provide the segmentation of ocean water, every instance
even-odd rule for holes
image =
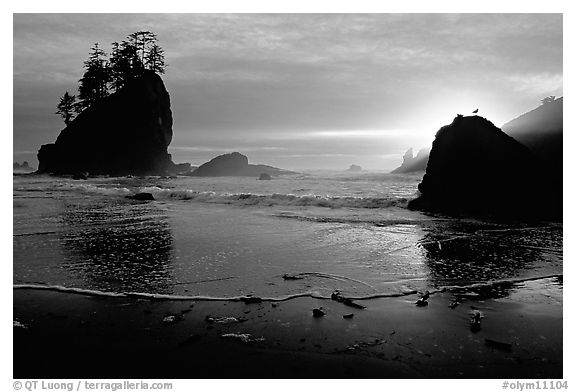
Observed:
[[[554,279],[535,280],[542,285],[562,286],[562,223],[498,223],[473,219],[456,219],[440,215],[430,215],[406,209],[407,202],[416,196],[421,174],[397,175],[378,173],[317,173],[279,177],[267,182],[247,177],[195,178],[191,177],[165,178],[93,178],[84,181],[46,176],[15,176],[13,182],[13,226],[14,284],[52,286],[112,293],[132,292],[154,294],[225,297],[244,296],[279,297],[309,292],[328,295],[335,290],[356,297],[456,286],[472,287],[495,282],[518,282],[553,276]],[[137,192],[151,192],[156,200],[148,203],[125,198]],[[494,295],[506,295],[505,290]]]

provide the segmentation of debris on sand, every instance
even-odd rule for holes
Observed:
[[[365,309],[366,307],[362,305],[358,304],[354,302],[350,299],[341,295],[340,291],[339,290],[335,290],[331,295],[331,299],[344,304],[348,306],[353,307],[359,309]]]
[[[227,316],[220,317],[216,316],[206,316],[205,321],[210,323],[219,324],[227,324],[238,323],[246,320],[244,320],[235,317]]]
[[[178,315],[168,315],[164,317],[162,321],[165,323],[170,324],[183,320],[183,316],[180,314],[176,314]]]
[[[313,317],[323,317],[326,313],[322,307],[318,308],[313,309],[312,314],[313,312]]]
[[[244,343],[262,341],[266,340],[262,337],[258,338],[252,338],[252,335],[248,333],[229,333],[221,335],[222,338],[231,339],[235,339],[239,340]]]
[[[26,329],[27,327],[26,325],[22,323],[17,320],[13,320],[13,328],[21,328]]]
[[[345,348],[345,351],[352,351],[360,349],[368,348],[377,346],[386,343],[386,340],[380,339],[378,338],[371,342],[360,342],[352,345]]]

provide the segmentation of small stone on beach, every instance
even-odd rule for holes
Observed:
[[[165,323],[171,324],[182,320],[183,318],[183,316],[179,314],[177,315],[169,315],[164,317],[162,321]]]
[[[472,332],[476,332],[480,330],[481,326],[481,320],[483,317],[480,311],[476,310],[472,310],[471,313],[470,324],[470,328]]]

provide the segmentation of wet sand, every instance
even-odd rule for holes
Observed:
[[[279,302],[246,303],[230,301],[184,301],[125,298],[108,298],[46,290],[14,289],[14,378],[562,378],[562,287],[544,291],[538,281],[512,285],[498,295],[488,299],[481,293],[439,292],[431,295],[426,306],[415,306],[418,295],[355,301],[367,308],[358,309],[337,301],[305,297]],[[473,311],[481,313],[480,329],[471,328],[470,318]],[[322,317],[313,317],[312,309],[322,307],[326,314]],[[354,314],[353,318],[342,318],[348,314]],[[461,303],[452,308],[455,299]]]

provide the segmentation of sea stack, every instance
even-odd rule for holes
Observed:
[[[263,174],[266,174],[270,176],[275,176],[287,174],[295,174],[293,172],[266,165],[259,165],[249,164],[246,156],[238,152],[232,152],[234,153],[220,155],[205,163],[200,166],[189,175],[194,176],[206,177],[229,176],[259,176]]]
[[[166,150],[172,139],[172,114],[170,106],[170,97],[160,76],[151,71],[145,71],[143,75],[132,80],[122,89],[85,109],[61,132],[55,143],[41,146],[38,155],[40,173],[69,174],[84,172],[92,174],[127,175],[132,174],[165,174],[175,171],[175,166]]]
[[[421,171],[425,171],[428,162],[429,156],[429,149],[423,149],[419,150],[416,156],[413,156],[413,149],[409,148],[405,153],[403,157],[403,161],[402,165],[391,172],[395,174],[408,173],[416,172]]]
[[[443,212],[451,214],[462,214],[485,215],[496,217],[532,218],[559,214],[557,206],[548,206],[545,199],[546,191],[537,179],[541,173],[541,169],[535,156],[532,152],[486,119],[479,116],[457,116],[450,125],[442,127],[437,133],[433,143],[425,175],[418,187],[421,195],[409,203],[409,208],[421,210]]]

